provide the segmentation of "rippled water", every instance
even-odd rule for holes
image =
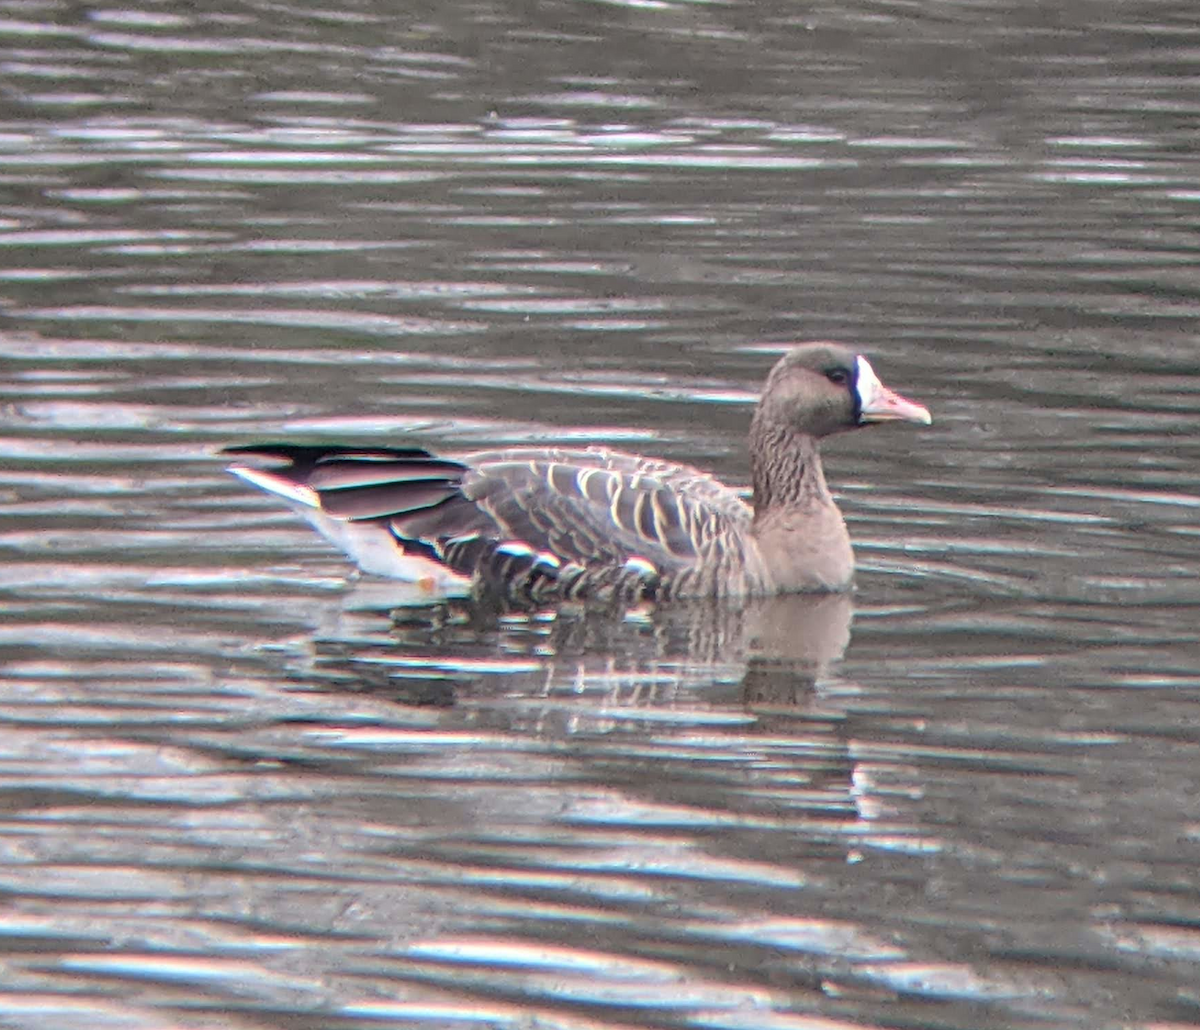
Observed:
[[[393,5],[157,4],[108,9],[0,0],[0,661],[0,1023],[14,1027],[684,1027],[816,1030],[857,1027],[1180,1027],[1200,1024],[1200,715],[1197,398],[1200,16],[1183,3],[731,4],[660,2]],[[861,432],[830,442],[825,464],[855,536],[861,575],[854,599],[781,599],[734,612],[700,604],[616,614],[565,610],[499,617],[461,604],[421,607],[396,586],[360,578],[302,523],[225,475],[215,450],[229,443],[312,437],[465,446],[545,440],[600,441],[698,464],[745,484],[744,430],[761,377],[785,341],[816,336],[858,341],[890,384],[931,407],[934,427]]]

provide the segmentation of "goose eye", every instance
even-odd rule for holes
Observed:
[[[836,385],[846,385],[849,381],[849,372],[843,368],[834,368],[828,370],[824,373],[827,379],[832,383]]]

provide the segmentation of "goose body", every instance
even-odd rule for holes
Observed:
[[[314,446],[281,443],[228,448],[238,459],[229,471],[290,503],[368,572],[416,582],[439,594],[478,590],[534,599],[601,597],[627,600],[847,590],[854,574],[849,534],[824,479],[816,440],[833,432],[879,421],[930,422],[929,411],[883,387],[866,359],[837,344],[805,344],[791,350],[772,369],[752,422],[750,439],[753,503],[699,469],[604,448],[508,448],[441,457],[419,448]],[[256,468],[247,458],[274,460],[276,467]]]

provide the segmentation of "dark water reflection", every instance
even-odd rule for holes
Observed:
[[[99,9],[0,1],[0,661],[0,1024],[16,1027],[649,1027],[775,1028],[1080,1026],[1166,1030],[1200,1023],[1198,840],[1197,350],[1197,17],[1187,3],[913,4],[480,3],[322,8],[268,2]],[[781,341],[826,336],[860,341],[887,380],[933,409],[933,428],[853,434],[828,446],[827,469],[853,528],[861,570],[853,601],[791,599],[734,610],[497,613],[416,603],[350,572],[307,528],[223,476],[214,450],[230,442],[309,436],[375,440],[411,433],[435,448],[552,440],[610,443],[699,464],[742,484],[748,407]]]

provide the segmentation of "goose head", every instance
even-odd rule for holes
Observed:
[[[903,397],[883,384],[866,358],[845,346],[827,341],[799,345],[780,358],[768,375],[755,417],[760,427],[817,438],[871,424],[899,421],[923,424],[931,424],[931,416],[927,408]]]

